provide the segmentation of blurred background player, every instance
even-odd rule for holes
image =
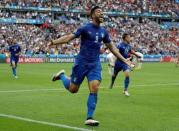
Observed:
[[[138,52],[135,53],[139,56],[141,57],[139,57],[133,56],[135,57],[134,60],[135,65],[135,69],[138,70],[142,69],[143,55],[142,53]]]
[[[19,56],[21,52],[21,48],[18,43],[17,43],[15,39],[10,38],[8,41],[9,46],[10,58],[10,62],[12,69],[13,76],[16,78],[18,78],[16,71],[18,60],[19,62]]]
[[[116,58],[113,54],[113,52],[112,54],[109,50],[107,56],[108,57],[106,57],[108,62],[108,66],[109,74],[112,75],[114,70],[114,66],[115,64]]]
[[[130,95],[128,92],[128,88],[130,80],[129,78],[130,68],[127,64],[123,63],[121,60],[117,59],[115,63],[114,70],[111,80],[110,88],[112,89],[114,82],[118,73],[119,73],[122,69],[125,75],[124,85],[124,89],[123,93],[127,96],[131,96]],[[129,34],[123,34],[122,38],[123,40],[123,42],[117,45],[117,47],[119,51],[122,55],[123,57],[127,59],[129,57],[129,53],[134,55],[139,58],[140,58],[140,56],[136,54],[136,52],[132,50],[132,48],[130,44],[131,38]]]
[[[53,81],[60,80],[62,81],[64,86],[69,92],[73,93],[77,93],[79,88],[85,77],[87,77],[90,93],[88,98],[87,107],[88,108],[87,115],[87,119],[85,122],[86,125],[94,126],[98,126],[99,125],[99,121],[94,120],[93,117],[97,102],[97,96],[99,87],[101,80],[101,71],[102,69],[99,57],[100,53],[100,48],[103,42],[120,60],[131,66],[131,62],[127,60],[119,53],[117,49],[111,42],[111,40],[107,31],[102,27],[100,25],[103,21],[103,14],[102,10],[99,6],[95,6],[95,7],[91,9],[91,13],[90,13],[92,20],[92,22],[90,22],[79,28],[78,28],[76,32],[72,34],[66,35],[58,39],[54,40],[53,40],[47,45],[50,47],[53,45],[65,44],[72,40],[81,36],[81,42],[80,51],[75,60],[75,62],[72,71],[71,77],[70,79],[65,75],[64,70],[62,70],[55,75],[54,74]]]

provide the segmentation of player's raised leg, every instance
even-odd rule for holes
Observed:
[[[59,71],[56,75],[55,74],[52,80],[53,81],[59,80],[62,81],[62,82],[64,86],[69,92],[73,93],[77,93],[81,84],[83,81],[88,71],[88,68],[86,68],[86,64],[85,63],[80,60],[82,59],[76,59],[74,65],[72,69],[72,73],[70,78],[65,75],[65,71],[63,70]]]
[[[65,75],[65,70],[62,70],[60,71],[56,74],[54,75],[52,81],[61,80],[63,84],[65,89],[66,89],[70,92],[73,93],[77,93],[79,88],[79,85],[75,84],[72,82],[71,83],[71,79]]]

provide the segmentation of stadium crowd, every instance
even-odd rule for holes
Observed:
[[[30,7],[39,7],[50,8],[54,7],[59,8],[63,10],[68,10],[72,9],[83,10],[89,11],[92,6],[98,4],[105,10],[103,11],[117,11],[126,12],[141,13],[142,11],[151,13],[160,14],[168,14],[174,17],[179,17],[179,4],[176,4],[175,0],[144,0],[146,1],[140,0],[108,0],[106,1],[100,0],[57,0],[2,0],[4,1],[0,1],[0,5],[3,6],[11,6]]]
[[[179,42],[179,29],[168,30],[164,30],[159,27],[161,26],[154,22],[147,19],[143,19],[142,24],[132,18],[124,17],[109,17],[107,22],[104,23],[104,25],[110,33],[112,39],[114,43],[118,43],[121,39],[122,33],[130,33],[133,38],[132,44],[134,48],[138,51],[142,52],[144,54],[155,54],[174,55],[177,47],[176,46],[177,42]],[[23,54],[41,54],[49,52],[46,47],[47,42],[51,39],[59,38],[59,37],[64,35],[64,34],[73,32],[77,28],[83,23],[85,23],[87,19],[83,18],[77,20],[72,23],[61,22],[55,25],[46,24],[39,26],[23,24],[0,24],[0,53],[4,53],[8,46],[8,41],[9,37],[13,37],[13,39],[16,39],[21,46],[23,50]],[[70,43],[66,45],[61,45],[63,46],[53,48],[49,53],[52,54],[74,54],[78,53],[80,46],[78,38]]]
[[[21,45],[23,54],[48,54],[46,53],[55,54],[77,54],[80,47],[79,40],[77,39],[68,44],[53,48],[49,51],[46,47],[47,42],[51,39],[59,38],[59,37],[64,35],[64,34],[72,32],[82,24],[86,22],[88,18],[79,14],[70,13],[60,14],[55,14],[55,19],[58,19],[60,22],[56,24],[51,24],[52,16],[51,12],[37,12],[31,11],[21,12],[6,10],[0,10],[0,18],[15,18],[34,19],[45,20],[44,24],[40,26],[27,24],[0,24],[0,53],[4,53],[7,51],[8,43],[9,39],[15,39]],[[179,41],[179,30],[177,29],[167,30],[161,29],[160,25],[154,22],[147,19],[143,19],[141,23],[133,18],[124,17],[106,16],[106,21],[104,25],[110,33],[111,36],[114,43],[118,43],[121,39],[121,37],[124,32],[130,33],[133,37],[132,45],[136,50],[141,52],[144,54],[157,54],[172,55],[176,54],[176,46]],[[141,11],[145,11],[155,13],[165,13],[176,17],[179,10],[179,4],[175,4],[175,0],[145,0],[148,6],[147,10],[140,8],[142,2],[138,2],[135,0],[119,0],[121,1],[111,0],[106,1],[98,0],[84,0],[86,1],[78,0],[53,0],[49,1],[45,0],[4,0],[0,1],[0,5],[3,6],[42,7],[57,7],[65,10],[74,9],[84,10],[88,11],[93,4],[98,3],[107,11],[114,11],[131,12],[140,13]]]
[[[78,48],[79,42],[73,41],[74,42],[69,44],[71,45],[60,46],[62,47],[51,48],[53,49],[51,51],[47,50],[47,43],[50,39],[57,38],[62,35],[63,35],[68,32],[70,32],[76,28],[77,28],[78,24],[79,23],[77,23],[73,25],[65,25],[63,22],[56,27],[47,27],[47,28],[44,26],[39,27],[34,25],[14,24],[7,25],[5,24],[1,24],[0,27],[1,28],[0,31],[0,53],[4,53],[7,51],[8,45],[8,41],[14,39],[19,43],[22,48],[22,53],[25,54],[44,54],[48,53],[53,54],[76,54],[77,52],[78,51],[74,48]]]

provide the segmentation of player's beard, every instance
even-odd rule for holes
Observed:
[[[100,23],[103,23],[104,22],[104,18],[102,17],[99,18]]]
[[[103,23],[104,22],[104,18],[102,17],[96,17],[96,22],[99,23]]]

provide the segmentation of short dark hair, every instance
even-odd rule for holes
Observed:
[[[122,35],[122,39],[125,40],[125,38],[130,34],[125,33]]]
[[[91,19],[92,17],[92,16],[96,9],[101,9],[101,7],[99,6],[95,6],[91,9],[90,14]]]

